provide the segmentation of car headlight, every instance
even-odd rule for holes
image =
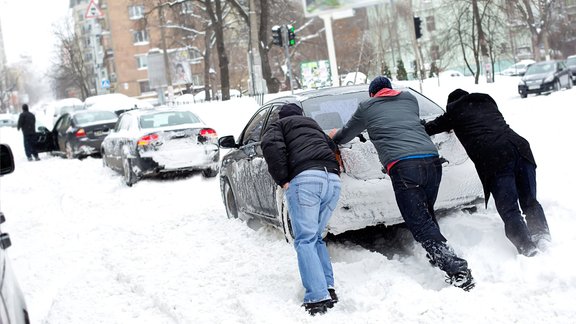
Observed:
[[[544,79],[544,83],[548,83],[553,81],[554,79],[554,75],[551,75],[549,76]]]
[[[520,80],[518,84],[520,86],[525,86],[526,84],[524,80]]]

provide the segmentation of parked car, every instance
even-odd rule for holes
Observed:
[[[218,173],[219,150],[216,131],[208,126],[196,115],[190,111],[176,108],[160,107],[153,109],[143,109],[129,111],[121,115],[114,129],[103,141],[101,151],[104,165],[122,173],[125,182],[129,187],[143,177],[168,173],[201,170],[205,177],[215,177]]]
[[[522,98],[526,98],[528,94],[536,94],[549,93],[554,91],[558,91],[562,88],[570,89],[573,84],[571,72],[565,65],[564,61],[542,61],[544,62],[533,63],[528,69],[518,85],[518,92]]]
[[[30,324],[29,316],[24,296],[16,279],[15,273],[11,267],[9,258],[6,251],[12,244],[8,233],[3,233],[0,227],[0,319],[0,323]],[[5,144],[0,144],[0,177],[13,172],[15,168],[13,155],[9,146]],[[0,225],[7,221],[4,215],[0,210]]]
[[[315,119],[325,132],[342,127],[352,115],[361,101],[369,98],[367,85],[352,85],[354,86],[313,90],[274,99],[266,103],[255,113],[236,140],[233,135],[219,138],[220,147],[231,150],[223,156],[220,167],[220,184],[223,201],[229,218],[256,219],[273,225],[283,230],[288,241],[292,239],[291,225],[283,196],[283,190],[274,182],[267,169],[268,167],[262,155],[261,137],[268,125],[277,120],[279,108],[286,103],[295,103],[303,108],[305,115]],[[379,224],[392,225],[402,223],[402,218],[396,203],[390,177],[381,171],[382,167],[375,149],[366,132],[359,137],[346,144],[339,146],[343,163],[341,198],[328,226],[328,232],[335,234]],[[442,133],[432,137],[441,154],[448,162],[444,164],[442,180],[436,205],[437,209],[449,209],[468,206],[482,196],[483,191],[472,162],[453,133]],[[443,113],[443,109],[429,99],[412,89],[394,86],[395,88],[411,92],[419,101],[421,118],[429,120]]]
[[[17,125],[17,120],[18,116],[17,115],[9,114],[0,114],[0,127],[16,127]]]
[[[84,102],[84,109],[90,110],[111,111],[117,114],[118,116],[124,112],[135,109],[148,108],[154,107],[148,102],[119,93],[111,93],[113,94],[108,94],[93,96],[86,98]]]
[[[576,55],[570,55],[572,56],[568,56],[566,60],[566,64],[567,66],[570,70],[571,71],[573,84],[576,84]]]
[[[505,69],[500,72],[501,75],[512,76],[523,76],[526,72],[529,66],[535,63],[536,61],[529,59],[525,59],[527,60],[522,60]]]
[[[39,127],[37,147],[38,152],[51,152],[54,154],[64,156],[69,159],[76,158],[82,159],[88,156],[99,156],[101,143],[106,136],[115,125],[118,118],[115,113],[107,111],[91,111],[81,110],[63,114],[56,122],[51,131],[44,127]]]

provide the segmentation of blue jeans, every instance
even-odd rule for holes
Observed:
[[[489,189],[494,198],[496,208],[504,223],[506,236],[517,248],[531,244],[531,235],[536,237],[544,235],[549,236],[549,230],[546,218],[543,209],[536,198],[536,166],[516,153],[516,159],[508,163],[499,171],[495,175],[490,185]],[[526,216],[526,221],[522,215],[518,203]]]
[[[340,179],[338,175],[324,171],[314,170],[307,170],[302,172],[290,181],[288,189],[285,193],[292,227],[295,238],[294,245],[297,254],[299,271],[303,285],[305,289],[304,303],[312,303],[330,299],[328,288],[334,288],[334,280],[332,267],[326,246],[322,238],[322,234],[337,204],[341,188]]]
[[[389,173],[395,194],[397,204],[405,223],[417,242],[422,243],[429,241],[440,242],[446,242],[445,238],[441,233],[434,212],[434,205],[437,197],[439,186],[442,176],[442,161],[437,157],[430,157],[426,158],[419,158],[400,160],[390,169]]]

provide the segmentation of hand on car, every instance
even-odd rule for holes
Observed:
[[[335,128],[334,128],[329,132],[328,136],[331,138],[333,138],[337,132],[339,130]]]
[[[283,183],[282,188],[285,190],[287,190],[289,186],[289,182],[288,182],[284,184]]]

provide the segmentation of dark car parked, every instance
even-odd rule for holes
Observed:
[[[522,98],[526,98],[530,94],[536,94],[549,93],[554,91],[558,91],[562,88],[570,89],[573,84],[571,72],[563,61],[544,61],[542,62],[534,63],[528,68],[518,85],[518,92]]]
[[[576,55],[570,55],[566,60],[566,64],[567,66],[570,70],[571,71],[573,84],[576,84]]]
[[[88,156],[99,156],[101,144],[105,137],[114,127],[118,117],[114,112],[104,111],[92,111],[82,110],[63,114],[56,122],[51,132],[45,127],[39,127],[37,147],[38,152],[51,152],[54,154],[64,156],[71,159],[76,158],[82,159]]]
[[[6,251],[11,245],[10,234],[2,232],[0,227],[0,323],[26,324],[30,323],[29,316],[24,296],[18,284],[13,270],[10,265],[9,259]],[[13,155],[9,146],[4,144],[0,144],[0,176],[13,172],[15,167],[14,162]],[[0,210],[0,225],[6,221],[4,214]]]
[[[130,186],[143,177],[169,173],[197,171],[202,171],[205,177],[215,177],[218,173],[219,149],[215,130],[207,126],[200,118],[190,111],[174,108],[160,107],[155,109],[141,109],[128,111],[121,115],[114,129],[105,139],[102,144],[101,153],[104,165],[122,173],[126,184]]]
[[[222,158],[220,169],[221,192],[228,218],[239,218],[249,221],[253,219],[266,222],[282,230],[289,241],[293,238],[289,217],[283,197],[283,191],[273,180],[269,173],[267,164],[263,157],[261,145],[261,138],[267,127],[278,119],[279,108],[286,103],[294,103],[303,108],[305,115],[315,119],[326,133],[333,129],[342,127],[350,118],[356,109],[359,102],[368,98],[368,84],[343,87],[320,89],[277,98],[264,104],[253,116],[247,124],[237,140],[232,136],[224,136],[219,139],[220,146],[231,150]],[[370,140],[368,135],[365,131],[362,136],[340,146],[343,171],[341,175],[342,187],[340,199],[327,228],[328,232],[337,234],[380,224],[393,225],[403,222],[395,200],[390,177],[381,171],[382,167],[374,146]],[[453,133],[444,133],[433,136],[433,140],[439,149],[440,154],[449,162],[444,164],[442,180],[437,201],[435,205],[437,209],[449,209],[468,206],[482,196],[482,188],[473,164]],[[409,88],[394,87],[405,91],[409,91],[418,99],[420,108],[420,118],[429,120],[443,113],[443,109],[419,93]]]

